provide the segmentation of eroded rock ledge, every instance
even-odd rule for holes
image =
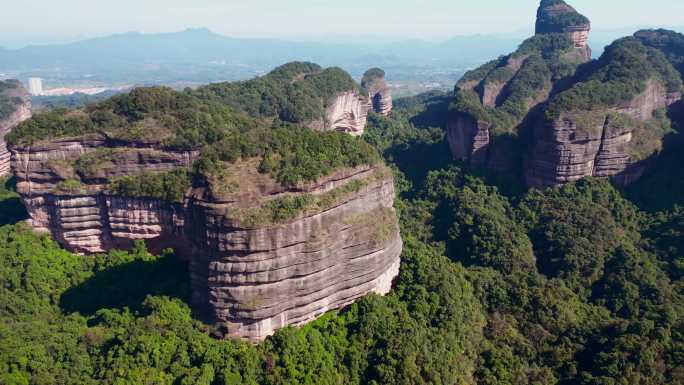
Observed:
[[[136,239],[145,239],[152,249],[174,248],[189,261],[193,293],[193,306],[218,326],[224,335],[260,341],[283,326],[304,324],[329,310],[344,306],[371,292],[386,294],[399,270],[402,243],[393,206],[394,190],[391,172],[383,165],[367,166],[340,170],[315,182],[293,188],[284,188],[257,170],[258,162],[247,160],[236,163],[232,172],[236,183],[223,190],[206,181],[194,182],[181,203],[152,198],[119,196],[108,190],[104,180],[121,175],[134,175],[143,171],[161,172],[189,167],[198,155],[198,151],[174,151],[141,143],[126,147],[94,134],[90,137],[54,140],[48,143],[13,148],[12,167],[18,182],[17,188],[29,212],[34,227],[49,232],[68,249],[83,253],[95,253],[115,248],[128,248]],[[81,179],[81,184],[70,184],[75,172],[74,162],[96,151],[116,154]],[[271,214],[280,201],[301,198],[306,203],[284,217]]]

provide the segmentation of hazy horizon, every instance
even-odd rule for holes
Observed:
[[[252,0],[249,4],[232,0],[197,0],[191,3],[179,0],[147,0],[144,4],[131,0],[121,0],[112,5],[102,5],[103,1],[65,0],[57,3],[44,0],[29,0],[5,5],[6,14],[27,16],[10,18],[0,25],[0,46],[7,48],[18,48],[28,45],[62,43],[128,32],[159,33],[180,31],[190,28],[207,28],[221,35],[240,38],[274,38],[288,40],[330,42],[346,42],[374,38],[385,41],[411,39],[430,40],[443,40],[456,36],[481,34],[515,38],[532,32],[538,0],[525,0],[517,4],[511,4],[510,0],[488,0],[475,3],[463,0],[377,0],[370,5],[360,0],[350,0],[344,3],[327,0]],[[679,0],[654,0],[646,4],[638,0],[576,0],[568,2],[592,20],[593,28],[597,30],[628,30],[647,27],[674,27],[681,23],[680,15],[684,12],[684,3]]]

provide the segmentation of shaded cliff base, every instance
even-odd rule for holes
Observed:
[[[670,113],[676,132],[666,135],[663,140],[663,149],[657,156],[653,156],[648,162],[648,166],[641,179],[625,188],[625,194],[643,210],[654,212],[655,211],[670,210],[678,205],[684,207],[684,133],[684,101],[679,101]]]

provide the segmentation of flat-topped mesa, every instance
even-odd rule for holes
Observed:
[[[190,263],[193,308],[215,325],[217,334],[259,342],[283,326],[303,324],[332,309],[342,307],[369,293],[386,294],[399,270],[402,243],[393,204],[395,194],[392,174],[372,148],[360,139],[334,132],[322,133],[299,127],[252,127],[250,119],[212,103],[207,107],[188,95],[161,88],[139,89],[83,111],[57,112],[37,115],[31,124],[20,125],[11,135],[12,167],[18,190],[36,229],[48,231],[67,249],[84,254],[131,248],[135,240],[145,240],[152,251],[173,248]],[[196,122],[201,119],[204,123],[199,132]]]
[[[393,105],[391,90],[387,84],[385,78],[385,73],[382,69],[376,68],[371,68],[363,76],[361,86],[368,92],[371,99],[374,112],[384,116],[386,116],[391,112]]]
[[[264,76],[241,82],[213,84],[200,88],[192,93],[201,99],[219,101],[232,107],[243,111],[256,118],[278,119],[284,122],[302,125],[318,131],[341,131],[357,136],[363,134],[366,125],[368,112],[372,109],[371,99],[363,88],[355,82],[349,74],[340,68],[333,67],[324,69],[316,64],[304,62],[293,62],[280,66]]]
[[[536,34],[542,34],[561,33],[568,34],[571,39],[577,48],[583,48],[587,47],[587,42],[591,27],[590,19],[579,13],[571,6],[562,0],[542,0],[537,12],[536,29],[535,27]]]
[[[15,126],[31,117],[31,104],[29,94],[20,82],[16,80],[9,80],[5,81],[0,81],[0,176],[6,176],[10,171],[10,155],[5,142],[5,137]]]

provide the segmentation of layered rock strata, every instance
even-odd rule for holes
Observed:
[[[368,114],[372,107],[370,99],[356,91],[349,91],[339,94],[330,101],[326,109],[325,121],[322,127],[318,124],[313,124],[310,128],[317,129],[322,129],[326,131],[338,131],[347,133],[355,136],[359,136],[363,134],[366,126]]]
[[[385,72],[377,67],[369,70],[364,74],[361,85],[366,90],[367,90],[371,99],[374,112],[384,116],[387,116],[391,112],[393,105],[391,90],[388,85],[385,79]]]
[[[116,248],[129,248],[134,240],[145,239],[152,249],[174,248],[189,261],[193,294],[193,306],[219,326],[224,335],[258,341],[284,326],[304,324],[329,310],[344,306],[371,292],[386,294],[390,289],[392,280],[398,273],[402,243],[393,207],[394,191],[391,173],[382,165],[341,170],[315,182],[286,189],[257,171],[258,162],[244,162],[233,167],[239,187],[224,194],[217,193],[218,187],[207,181],[195,183],[187,192],[183,202],[171,202],[156,198],[118,196],[109,191],[103,181],[122,175],[133,175],[145,171],[161,172],[190,166],[198,155],[197,151],[173,151],[156,146],[138,144],[128,147],[98,136],[87,138],[62,139],[39,145],[13,148],[12,167],[18,180],[17,189],[26,205],[35,228],[48,231],[68,249],[83,253],[94,253]],[[269,220],[270,202],[304,195],[310,204],[288,219]],[[107,155],[106,161],[86,173],[77,166],[86,156]],[[80,178],[80,184],[68,184],[74,178]]]
[[[560,185],[578,180],[588,176],[603,177],[617,177],[618,181],[624,184],[632,182],[640,177],[644,170],[644,165],[640,165],[630,154],[637,126],[651,119],[656,110],[666,108],[682,97],[680,92],[669,93],[659,79],[652,79],[647,82],[645,90],[630,101],[603,110],[593,111],[577,111],[565,113],[552,121],[539,123],[535,129],[535,143],[530,161],[526,167],[526,181],[529,186],[539,188]]]
[[[0,89],[4,89],[0,94],[0,98],[4,99],[1,103],[7,103],[6,107],[9,111],[4,118],[0,118],[0,176],[4,176],[10,173],[10,153],[7,148],[4,137],[10,132],[12,128],[31,117],[31,104],[29,94],[20,82],[13,80],[1,82]]]

